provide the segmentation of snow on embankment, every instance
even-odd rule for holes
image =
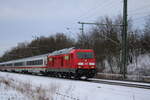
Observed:
[[[142,81],[146,82],[150,82],[150,54],[143,54],[141,55],[132,57],[132,60],[130,57],[130,62],[128,66],[127,67],[127,73],[126,75],[128,80]],[[123,77],[122,73],[121,75],[120,72],[120,66],[122,65],[118,64],[119,60],[117,60],[114,56],[111,63],[107,63],[109,62],[106,60],[105,61],[105,68],[102,72],[104,73],[98,73],[96,77],[99,78],[114,79],[122,79]],[[111,64],[111,68],[110,66]]]
[[[4,73],[0,72],[0,84],[3,84],[1,85],[0,86],[0,88],[3,88],[5,85],[5,88],[9,88],[9,90],[7,90],[8,93],[7,94],[9,94],[9,91],[11,90],[15,92],[14,94],[11,98],[9,97],[5,97],[10,99],[4,99],[2,100],[12,100],[12,97],[13,97],[13,100],[52,100],[52,96],[56,90],[57,89],[56,85],[52,84],[47,84],[50,85],[46,87],[46,86],[39,84],[36,85],[36,84],[31,81],[32,80],[33,80],[32,78],[35,78],[33,77],[31,77],[31,79],[29,77],[23,77],[24,75],[15,74],[9,73]],[[16,98],[21,97],[17,94],[19,93],[24,97],[28,99],[18,99]],[[0,93],[0,98],[1,96],[1,95]],[[1,98],[0,99],[1,100],[3,99]],[[6,96],[8,95],[4,95]]]
[[[149,100],[150,96],[150,90],[137,88],[132,88],[121,86],[110,85],[94,83],[80,81],[74,80],[60,79],[47,77],[39,76],[26,75],[10,73],[0,72],[0,79],[10,80],[10,82],[12,89],[13,90],[23,94],[32,100],[121,100]]]
[[[141,55],[136,58],[136,57],[133,59],[133,63],[129,64],[128,67],[128,72],[129,74],[140,75],[138,74],[145,76],[150,76],[150,54],[144,54],[142,55]]]
[[[9,82],[1,79],[0,80],[0,100],[29,100],[26,96],[16,90],[15,91],[12,87],[8,86],[11,84],[7,83]]]
[[[72,95],[69,96],[68,93],[69,91],[69,95],[71,93],[70,90],[72,89],[72,85],[66,86],[66,84],[65,83],[61,84],[58,82],[56,81],[61,80],[60,82],[63,82],[62,79],[58,79],[46,77],[39,76],[27,75],[12,73],[10,73],[0,72],[0,83],[5,85],[8,87],[6,88],[11,88],[11,90],[16,91],[19,93],[20,93],[24,96],[22,97],[28,97],[27,100],[62,100],[62,98],[66,98],[66,97],[74,100],[79,100],[78,98]],[[14,100],[17,100],[18,96],[16,92],[15,94],[14,92],[15,96]],[[0,85],[0,91],[2,87],[3,88],[4,87]],[[62,89],[59,89],[60,86],[63,87]],[[64,92],[63,89],[64,88],[66,88]],[[4,99],[2,100],[6,100],[8,100],[9,99]],[[8,98],[10,97],[6,97],[4,98]],[[9,92],[9,91],[10,90],[6,91]],[[62,97],[61,98],[57,98],[60,97]],[[0,99],[1,100],[3,99],[0,98]],[[7,94],[9,94],[8,92]],[[6,94],[5,96],[7,96]],[[21,100],[20,98],[19,100]],[[61,86],[62,85],[64,86]],[[67,93],[64,93],[65,92]]]

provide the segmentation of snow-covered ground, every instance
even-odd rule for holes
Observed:
[[[1,99],[1,97],[5,98],[4,97],[3,92],[2,94],[1,90],[6,92],[4,92],[5,94],[9,94],[5,97],[9,96],[10,92],[14,94],[12,95],[17,95],[22,98],[23,97],[30,98],[31,100],[35,100],[35,97],[39,97],[36,100],[82,100],[150,100],[150,90],[147,89],[135,88],[121,86],[109,85],[105,84],[93,83],[81,81],[73,80],[61,79],[48,77],[40,76],[27,75],[19,74],[12,73],[0,72],[0,80],[10,80],[10,85],[7,85],[7,88],[9,87],[9,89],[6,89],[4,87],[5,83],[9,84],[6,82],[0,83],[0,100],[8,100],[8,99]],[[9,99],[11,100],[13,100],[14,99]]]
[[[6,85],[1,83],[0,84],[0,100],[28,100],[28,98],[21,93],[15,90],[14,90]]]

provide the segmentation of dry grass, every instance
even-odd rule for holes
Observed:
[[[29,99],[30,100],[53,100],[53,96],[56,92],[56,90],[58,87],[56,85],[52,84],[49,85],[49,87],[45,88],[41,86],[41,85],[37,87],[38,86],[33,86],[35,85],[31,84],[31,82],[26,83],[20,82],[16,80],[10,78],[6,78],[0,77],[0,83],[2,83],[9,87],[11,87],[11,88],[16,90],[27,96]]]

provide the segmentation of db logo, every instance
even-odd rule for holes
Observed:
[[[85,65],[88,65],[88,63],[85,63]]]

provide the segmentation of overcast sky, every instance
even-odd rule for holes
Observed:
[[[87,21],[92,22],[96,20],[100,17],[107,16],[114,17],[120,14],[122,14],[122,6],[123,0],[0,0],[0,56],[7,50],[17,45],[18,44],[16,43],[28,41],[27,42],[31,41],[34,37],[35,35],[38,36],[48,36],[54,34],[58,32],[62,32],[67,34],[71,33],[73,34],[69,36],[73,36],[78,32],[79,32],[80,25],[77,24],[78,21]],[[149,13],[150,15],[150,0],[128,0],[129,1],[128,3],[129,17],[136,18],[135,22],[137,26],[137,27],[141,27],[144,23],[144,20]],[[68,27],[71,30],[67,30]]]

